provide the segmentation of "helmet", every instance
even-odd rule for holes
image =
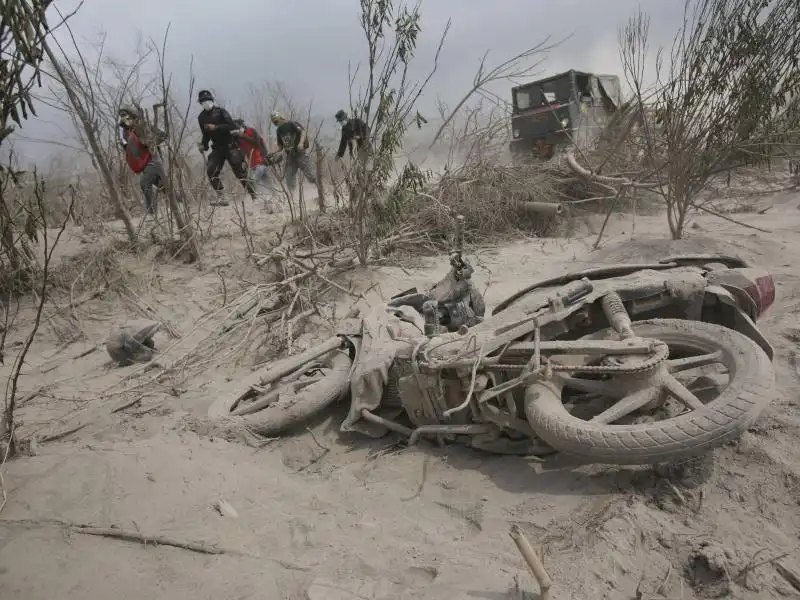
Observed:
[[[342,122],[348,119],[347,114],[344,110],[340,110],[336,112],[335,117],[336,121],[341,122]]]
[[[283,116],[280,112],[276,111],[273,111],[270,116],[270,119],[273,124],[276,125],[285,120]]]
[[[135,108],[128,106],[121,106],[118,112],[118,124],[123,126],[128,127],[132,126],[134,122],[138,119],[138,112]]]
[[[136,320],[125,323],[110,333],[106,341],[106,349],[111,359],[122,365],[128,365],[135,362],[147,362],[153,358],[155,346],[153,337],[161,326],[161,322],[146,320]]]
[[[138,111],[134,107],[128,106],[121,106],[118,112],[119,117],[127,116],[133,118],[138,118]]]
[[[214,98],[210,91],[206,90],[201,90],[198,95],[198,103],[202,103],[208,101],[212,101],[215,99]]]

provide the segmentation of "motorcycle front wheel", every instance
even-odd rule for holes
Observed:
[[[265,436],[276,436],[296,427],[323,411],[347,393],[352,360],[347,353],[339,350],[332,350],[312,360],[305,361],[296,357],[289,357],[273,365],[270,369],[279,369],[285,374],[263,386],[250,382],[238,385],[235,392],[224,396],[215,401],[208,410],[209,418],[219,421],[231,420],[240,422],[255,433]]]
[[[674,319],[655,319],[633,323],[636,336],[661,340],[669,346],[670,354],[666,363],[649,375],[593,377],[570,376],[534,383],[525,392],[525,412],[530,425],[537,435],[557,450],[597,463],[634,465],[681,460],[707,452],[736,438],[747,429],[776,395],[775,374],[770,360],[759,346],[743,334],[715,324]],[[571,389],[578,389],[587,398],[604,401],[607,407],[598,414],[578,416],[565,405]],[[586,338],[599,339],[615,339],[614,330],[605,330]],[[721,375],[710,371],[714,365],[721,365]],[[727,381],[719,385],[716,378],[724,376]],[[683,380],[693,372],[691,383]],[[711,395],[701,393],[713,389]],[[572,407],[589,404],[579,402]]]

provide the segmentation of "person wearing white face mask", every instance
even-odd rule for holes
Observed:
[[[198,121],[202,134],[202,139],[197,146],[202,153],[209,151],[209,143],[213,144],[207,160],[206,170],[211,185],[217,194],[219,200],[214,204],[224,206],[229,203],[222,198],[224,187],[219,177],[226,160],[231,167],[234,173],[252,199],[256,199],[256,193],[253,185],[248,176],[245,158],[239,147],[239,142],[234,133],[238,128],[228,111],[221,107],[215,105],[213,95],[207,90],[201,90],[198,95],[198,101],[204,110],[198,115]]]

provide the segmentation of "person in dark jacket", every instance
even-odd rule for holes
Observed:
[[[224,108],[215,105],[213,95],[207,90],[200,90],[197,101],[201,104],[203,111],[197,116],[202,135],[202,139],[198,146],[202,153],[208,152],[210,142],[212,147],[207,159],[206,171],[211,185],[216,192],[219,200],[215,204],[224,206],[229,203],[222,198],[224,187],[220,179],[221,171],[227,161],[236,176],[251,198],[255,199],[256,195],[253,185],[248,179],[245,158],[239,147],[239,142],[234,132],[238,129],[232,117]]]
[[[137,110],[132,107],[121,107],[118,113],[118,122],[121,144],[126,154],[126,161],[133,172],[139,176],[139,182],[145,201],[147,213],[154,216],[156,212],[155,197],[155,189],[164,189],[165,175],[162,163],[155,154],[156,147],[168,138],[165,132],[149,127],[141,121]]]
[[[341,159],[344,155],[346,149],[349,149],[349,154],[352,160],[354,153],[354,145],[357,149],[359,158],[362,161],[369,146],[369,127],[362,119],[356,118],[350,118],[344,110],[339,110],[334,117],[341,127],[341,141],[336,156],[337,159]]]
[[[311,184],[316,184],[316,180],[307,151],[309,147],[309,143],[304,127],[295,121],[288,120],[281,114],[274,111],[271,115],[271,122],[276,128],[276,139],[278,148],[285,153],[284,173],[288,187],[293,190],[296,185],[297,170],[301,171]]]

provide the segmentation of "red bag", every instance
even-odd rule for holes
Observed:
[[[152,159],[152,155],[147,147],[141,143],[133,131],[131,130],[126,132],[127,141],[126,150],[126,161],[133,172],[137,174],[142,172]]]

